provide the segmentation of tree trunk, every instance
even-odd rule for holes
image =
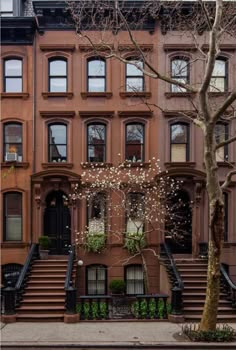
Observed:
[[[143,265],[144,281],[144,293],[147,294],[149,293],[149,284],[148,271],[145,257],[144,256],[143,252],[140,252],[142,260]]]

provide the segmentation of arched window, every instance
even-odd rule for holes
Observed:
[[[144,161],[144,125],[140,123],[128,123],[130,124],[126,124],[126,141],[125,158],[127,161],[136,162],[140,162]]]
[[[4,124],[4,142],[3,149],[4,161],[16,161],[20,162],[23,160],[22,151],[22,124],[13,122],[15,123],[8,123]]]
[[[22,59],[16,58],[10,58],[4,60],[4,92],[22,92],[23,90],[22,75]]]
[[[171,162],[182,162],[189,161],[189,125],[184,123],[176,123],[170,125],[170,154]]]
[[[125,271],[126,289],[126,294],[131,295],[137,295],[144,294],[144,276],[143,269],[142,265],[129,265],[125,267]]]
[[[176,57],[175,58],[171,60],[171,78],[182,83],[189,83],[189,59]],[[187,90],[183,88],[178,86],[179,85],[172,84],[171,87],[171,92],[184,92]]]
[[[11,263],[10,264],[6,264],[2,266],[2,283],[4,287],[9,287],[7,286],[15,287],[15,286],[17,282],[23,266],[19,264]]]
[[[106,195],[103,193],[98,193],[93,196],[92,196],[88,202],[87,214],[88,214],[87,222],[88,228],[88,232],[89,234],[93,233],[100,234],[105,234],[105,228],[106,202]]]
[[[106,62],[104,59],[100,58],[92,58],[87,61],[87,71],[88,77],[87,88],[88,92],[105,92],[106,90]]]
[[[67,60],[64,58],[54,58],[49,60],[49,92],[66,92],[67,90]]]
[[[87,295],[103,295],[107,294],[107,267],[103,265],[91,265],[86,267],[86,291]]]
[[[216,59],[210,83],[210,92],[222,92],[227,91],[228,85],[227,87],[228,67],[228,62],[226,59],[222,58],[217,58],[219,59]]]
[[[51,162],[67,162],[67,127],[65,124],[61,123],[53,123],[48,126],[48,161]]]
[[[228,139],[229,130],[228,129],[228,124],[224,123],[217,123],[215,126],[215,133],[216,143],[218,144]],[[228,144],[227,144],[222,147],[217,149],[216,152],[216,161],[220,162],[227,161],[228,159]]]
[[[94,124],[89,124],[87,127],[87,161],[90,162],[105,162],[106,160],[106,125],[101,123],[92,123]]]
[[[142,71],[137,67],[141,67],[139,68],[143,69],[144,65],[142,61],[131,59],[130,62],[132,62],[136,64],[136,65],[130,63],[126,63],[126,91],[129,92],[141,92],[145,90],[144,81],[144,75]]]
[[[134,193],[129,193],[127,194],[126,203],[126,232],[129,233],[137,233],[141,234],[143,233],[145,217],[145,209],[144,194],[142,193],[136,193],[132,192]]]
[[[4,193],[3,200],[4,198],[4,203],[3,207],[4,211],[4,241],[21,241],[22,239],[22,194],[18,192],[6,192],[8,193]]]

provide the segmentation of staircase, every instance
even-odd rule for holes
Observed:
[[[184,284],[183,297],[184,314],[186,322],[198,321],[201,319],[205,298],[206,293],[207,277],[207,261],[202,259],[175,259],[175,262],[182,280]],[[218,316],[217,318],[219,322],[236,322],[236,309],[232,309],[232,302],[226,299],[226,294],[221,290],[219,303],[218,308]]]
[[[23,296],[23,300],[21,301],[20,305],[16,310],[18,321],[29,321],[31,322],[50,321],[54,322],[59,321],[63,321],[65,309],[65,292],[64,287],[68,261],[67,257],[63,257],[63,259],[35,260],[33,264]]]

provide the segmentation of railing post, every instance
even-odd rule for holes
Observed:
[[[169,320],[172,322],[178,323],[181,322],[181,324],[184,320],[183,311],[182,289],[177,285],[174,285],[176,286],[172,288],[171,303],[171,313],[169,316]]]
[[[16,289],[12,287],[11,286],[11,282],[8,282],[9,286],[8,287],[4,289],[3,294],[4,292],[4,313],[2,319],[3,322],[7,323],[11,323],[16,321],[16,310],[15,312],[16,304]]]
[[[70,284],[69,288],[66,291],[66,313],[69,314],[76,314],[76,294],[77,290]]]

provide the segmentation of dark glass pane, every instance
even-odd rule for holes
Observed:
[[[132,92],[137,92],[145,90],[144,89],[143,82],[143,78],[127,78],[126,81],[126,91],[130,92],[134,91]]]
[[[225,78],[217,77],[213,77],[212,79],[211,77],[210,86],[210,92],[224,92],[226,90],[225,83]]]
[[[5,92],[22,92],[22,78],[6,78],[5,81]]]
[[[127,76],[143,76],[143,72],[136,67],[135,65],[127,63],[126,66],[126,72]],[[132,61],[134,62],[141,68],[143,68],[143,62],[137,61]]]
[[[105,76],[105,62],[101,60],[93,60],[88,62],[88,75],[91,76]]]
[[[105,162],[105,146],[103,145],[90,145],[88,148],[88,161],[91,162]]]
[[[186,92],[186,89],[173,84],[171,86],[171,91],[174,92]],[[187,78],[176,78],[174,79],[182,83],[186,84],[187,82]]]
[[[138,162],[143,161],[143,145],[137,145],[128,144],[126,147],[126,160],[128,160],[134,162]]]
[[[55,162],[65,162],[67,159],[67,148],[66,144],[65,146],[54,144],[56,145],[50,145],[50,160],[48,161]]]
[[[67,62],[63,60],[55,60],[50,62],[50,70],[49,75],[52,76],[66,76],[67,74]]]
[[[19,124],[6,124],[4,130],[5,130],[4,135],[4,139],[5,143],[21,143],[22,141],[22,126]]]
[[[188,74],[188,62],[186,60],[176,59],[177,60],[173,60],[172,63],[171,67],[172,69],[172,77],[180,77],[187,76]]]
[[[22,60],[14,59],[10,59],[12,60],[6,60],[5,63],[5,76],[22,76]]]
[[[135,144],[139,143],[143,143],[144,139],[144,126],[141,124],[130,124],[126,126],[126,137],[127,143]]]
[[[66,126],[61,124],[57,124],[53,125],[50,125],[49,128],[49,138],[50,144],[66,144]]]
[[[182,124],[176,124],[171,126],[171,142],[174,143],[187,143],[187,126]]]
[[[50,92],[66,92],[67,90],[67,79],[65,78],[50,78]]]
[[[22,215],[22,205],[21,201],[22,195],[19,193],[8,193],[10,194],[6,194],[5,201],[6,199],[5,206],[5,214],[6,216],[17,215]]]
[[[88,126],[88,143],[91,144],[103,144],[105,141],[105,125],[95,124]]]
[[[105,79],[103,78],[89,78],[88,83],[88,91],[91,92],[104,92],[105,90]]]

